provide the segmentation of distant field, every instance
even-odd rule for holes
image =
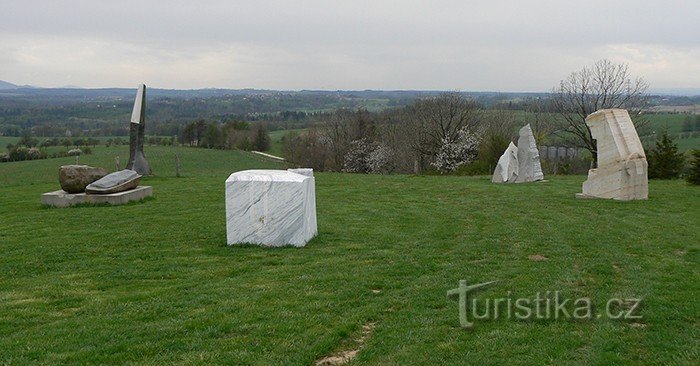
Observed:
[[[291,132],[296,132],[298,133],[303,131],[306,129],[293,129],[289,130],[278,130],[270,132],[271,147],[267,153],[277,156],[282,157],[282,138],[286,135]]]
[[[681,181],[651,181],[649,201],[619,202],[574,199],[585,176],[550,177],[547,183],[496,185],[487,177],[372,175],[316,173],[319,236],[303,248],[226,247],[224,181],[231,172],[253,168],[284,168],[278,163],[245,152],[184,148],[145,147],[156,175],[142,182],[155,188],[153,200],[116,207],[93,206],[64,209],[41,208],[39,194],[58,188],[57,167],[72,162],[71,158],[0,164],[0,364],[311,364],[325,356],[355,347],[364,326],[371,329],[353,364],[407,365],[514,364],[697,364],[700,341],[697,323],[700,282],[700,190]],[[603,311],[609,298],[642,298],[641,318],[627,321],[593,317],[588,320],[477,320],[472,331],[459,328],[457,302],[445,295],[463,279],[470,284],[496,280],[500,282],[474,295],[479,298],[534,297],[537,292],[558,291],[565,298],[590,298],[596,312]],[[126,160],[127,147],[98,148],[81,162],[110,168],[116,155]],[[174,178],[174,153],[181,156],[183,178]]]
[[[5,152],[3,151],[8,144],[14,144],[20,139],[17,137],[12,137],[0,136],[0,152]]]

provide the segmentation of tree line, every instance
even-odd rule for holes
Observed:
[[[258,123],[252,124],[245,121],[229,121],[224,123],[208,122],[202,119],[187,123],[183,128],[180,137],[180,144],[196,147],[220,149],[232,149],[266,151],[270,148],[270,139],[266,124],[262,123]]]

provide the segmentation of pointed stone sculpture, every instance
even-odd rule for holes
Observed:
[[[648,165],[642,145],[628,112],[623,109],[603,109],[593,113],[586,118],[586,123],[590,130],[592,137],[596,140],[597,156],[597,168],[589,170],[588,179],[582,184],[582,193],[577,194],[577,198],[599,198],[621,200],[639,200],[648,198]]]
[[[527,124],[519,130],[518,147],[511,142],[502,156],[500,157],[492,178],[492,182],[497,183],[520,183],[525,182],[540,181],[544,179],[544,175],[541,166],[538,148],[531,127]]]
[[[152,175],[152,171],[150,165],[145,157],[143,149],[145,137],[145,123],[146,91],[146,86],[141,84],[138,89],[131,118],[130,129],[130,156],[126,168],[136,171],[140,175]]]
[[[492,183],[498,183],[515,182],[518,175],[518,149],[511,141],[508,147],[499,159],[492,178]]]
[[[517,157],[518,162],[517,183],[526,182],[539,181],[544,179],[539,156],[539,151],[537,148],[533,132],[529,124],[521,128],[519,133]]]

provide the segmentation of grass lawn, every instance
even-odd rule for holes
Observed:
[[[528,364],[697,363],[700,359],[700,189],[678,181],[651,181],[649,201],[625,202],[574,199],[585,176],[549,177],[549,183],[494,185],[488,177],[388,176],[320,173],[316,179],[319,236],[303,248],[226,247],[224,181],[230,173],[241,169],[282,167],[277,163],[243,152],[145,147],[157,176],[144,180],[155,188],[153,200],[116,207],[94,206],[50,210],[39,205],[40,193],[57,189],[57,168],[72,158],[0,164],[0,364],[150,363],[306,364],[353,346],[364,325],[375,324],[352,364]],[[456,287],[461,278],[472,284],[500,279],[499,283],[477,293],[476,298],[527,297],[557,289],[566,298],[590,297],[595,312],[603,311],[608,298],[642,298],[641,319],[627,321],[606,319],[542,321],[478,320],[469,332],[459,327],[457,302],[446,298],[446,291]],[[92,155],[82,157],[80,162],[113,168],[113,155],[120,154],[125,163],[127,147],[111,148],[97,147]],[[176,150],[181,157],[183,177],[175,178],[171,156]],[[547,260],[530,260],[531,255],[542,255]]]

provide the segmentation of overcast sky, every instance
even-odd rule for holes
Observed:
[[[372,0],[334,1],[330,0],[246,1],[125,1],[64,1],[0,0],[0,80],[41,86],[132,87],[141,82],[153,87],[170,88],[367,89],[416,89],[482,91],[548,91],[571,72],[602,58],[628,63],[634,75],[642,76],[655,88],[700,88],[700,0],[610,1],[587,0],[571,1]]]

